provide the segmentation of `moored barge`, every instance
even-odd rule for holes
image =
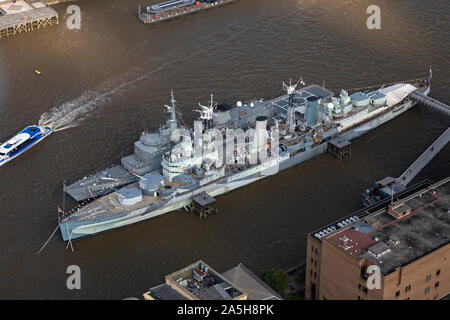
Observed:
[[[169,0],[169,1],[147,6],[143,11],[139,5],[139,11],[138,16],[139,20],[145,24],[151,24],[170,20],[182,16],[217,7],[219,7],[239,0]]]

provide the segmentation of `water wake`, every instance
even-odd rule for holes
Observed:
[[[111,93],[111,92],[100,94],[98,92],[88,91],[78,98],[54,108],[49,112],[43,113],[39,121],[40,126],[48,127],[54,131],[59,131],[77,126],[80,121],[83,120],[83,115],[87,114],[97,106],[104,103],[109,100],[108,97]]]
[[[110,101],[112,96],[122,92],[130,86],[161,71],[167,67],[173,64],[184,60],[188,60],[197,53],[195,51],[189,55],[167,61],[159,66],[130,81],[117,84],[109,86],[109,89],[102,89],[94,91],[88,91],[78,98],[68,102],[66,102],[59,106],[55,107],[49,112],[43,113],[39,121],[39,125],[50,128],[54,131],[59,131],[74,127],[76,127],[85,117],[87,115],[97,107]]]

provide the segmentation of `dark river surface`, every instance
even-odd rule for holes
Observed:
[[[67,252],[59,231],[40,255],[36,253],[57,225],[57,207],[62,205],[62,179],[69,182],[116,162],[133,151],[133,144],[143,130],[157,128],[166,118],[163,109],[173,88],[186,124],[191,123],[197,115],[193,111],[199,102],[206,103],[212,91],[217,101],[230,103],[256,97],[271,98],[282,94],[281,83],[302,76],[307,83],[323,83],[332,90],[417,78],[428,74],[429,66],[433,66],[432,97],[450,103],[449,23],[450,5],[449,0],[343,1],[311,0],[244,0],[225,7],[151,26],[142,25],[136,18],[138,4],[150,4],[140,0],[81,0],[82,28],[78,31],[69,30],[65,25],[67,4],[56,5],[62,22],[55,27],[0,40],[0,140],[4,140],[21,129],[44,118],[61,129],[36,147],[0,169],[0,298],[118,299],[139,295],[150,287],[163,282],[166,275],[201,258],[220,272],[241,262],[255,272],[272,267],[289,268],[304,262],[306,234],[362,207],[360,193],[374,181],[389,175],[398,176],[449,126],[450,118],[421,105],[354,141],[352,160],[339,161],[326,154],[267,179],[218,198],[219,213],[204,221],[181,211],[74,242],[75,253]],[[450,174],[450,153],[448,146],[415,178],[438,180]],[[69,291],[66,287],[66,267],[73,264],[80,266],[82,289]],[[366,28],[367,8],[371,3],[381,6],[381,31]],[[35,68],[42,71],[41,77],[34,74]]]

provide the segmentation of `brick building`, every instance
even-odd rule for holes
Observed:
[[[368,300],[439,299],[450,294],[450,177],[440,182],[399,198],[395,202],[382,207],[373,212],[363,211],[343,219],[308,235],[307,240],[307,252],[305,294],[306,299],[351,299]],[[375,265],[380,272],[379,289],[373,289],[375,275],[372,269]]]

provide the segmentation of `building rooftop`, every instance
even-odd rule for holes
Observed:
[[[355,230],[351,228],[348,228],[331,236],[327,240],[331,243],[338,247],[343,249],[347,253],[353,256],[357,256],[362,253],[370,247],[374,245],[376,242],[370,238],[370,237],[363,233]]]
[[[244,299],[255,300],[282,300],[283,298],[242,264],[240,264],[220,275],[204,262],[200,261],[181,270],[166,276],[166,283],[160,285],[152,288],[148,292],[143,295],[146,300],[220,300]]]
[[[170,286],[165,283],[153,288],[147,293],[155,300],[188,300],[188,298],[187,298],[180,293],[175,290],[173,290]]]
[[[264,282],[257,276],[243,265],[240,263],[239,265],[223,273],[223,276],[231,282],[244,290],[248,295],[248,300],[283,300],[283,298],[269,286]]]
[[[199,261],[183,269],[166,276],[166,280],[165,284],[160,285],[149,290],[143,297],[147,300],[243,300],[247,298],[247,293],[232,283],[209,266],[202,261]]]
[[[410,208],[410,213],[397,218],[390,213],[387,205],[375,212],[362,216],[353,215],[337,224],[333,225],[335,231],[329,227],[313,235],[321,241],[325,239],[358,259],[366,259],[379,266],[384,275],[391,273],[398,267],[407,265],[427,254],[448,244],[450,235],[450,177],[398,200],[394,203],[400,208]]]

